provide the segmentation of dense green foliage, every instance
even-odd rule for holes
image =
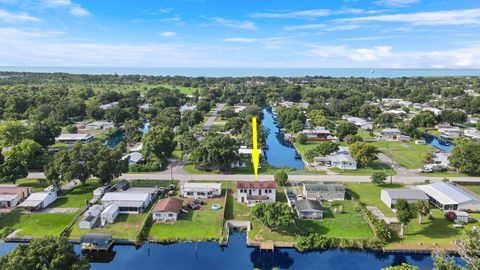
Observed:
[[[285,186],[288,180],[288,175],[285,171],[281,170],[283,171],[276,171],[274,175],[274,179],[277,185],[280,186]]]
[[[52,269],[59,270],[85,270],[90,268],[87,261],[83,260],[74,252],[73,246],[66,238],[52,237],[48,237],[44,238],[34,239],[27,245],[19,245],[11,252],[1,257],[0,258],[0,265],[2,270],[39,270]]]
[[[475,174],[480,173],[480,139],[462,139],[464,138],[456,140],[454,149],[452,151],[449,157],[450,165],[459,171],[464,173],[468,173]]]
[[[319,156],[323,156],[336,152],[339,148],[338,144],[331,142],[323,142],[319,144],[314,148],[306,151],[306,152],[304,156],[306,160],[311,162],[314,158]]]
[[[366,166],[371,162],[377,159],[377,155],[379,152],[378,148],[368,143],[362,142],[355,142],[349,146],[349,148],[352,158],[356,161],[357,161],[360,166]]]
[[[293,223],[294,219],[293,213],[292,213],[288,204],[280,202],[274,203],[257,203],[253,206],[252,210],[252,214],[255,218],[259,220],[266,226],[272,229],[280,229],[289,225]]]

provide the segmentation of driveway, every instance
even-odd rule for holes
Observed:
[[[369,211],[379,219],[383,220],[388,224],[392,223],[396,223],[398,222],[398,218],[394,217],[386,217],[380,209],[374,206],[366,206]]]
[[[383,153],[380,153],[376,156],[378,156],[379,160],[386,164],[391,165],[393,169],[397,172],[398,175],[404,175],[415,176],[416,174],[408,169],[402,166]]]

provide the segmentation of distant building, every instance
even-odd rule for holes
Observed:
[[[181,210],[183,204],[183,200],[178,198],[174,198],[170,197],[171,198],[167,198],[159,200],[152,210],[152,219],[157,222],[174,222],[176,221]]]
[[[128,160],[129,165],[142,164],[144,160],[143,155],[139,152],[132,152],[126,155],[121,159],[126,160]]]
[[[429,111],[433,113],[437,116],[441,114],[442,110],[437,108],[431,107],[424,107],[423,106],[422,111]]]
[[[245,110],[250,104],[248,103],[238,103],[234,105],[234,111],[237,113],[239,113]]]
[[[35,192],[37,193],[32,193],[26,200],[19,205],[17,206],[32,210],[36,210],[45,208],[52,203],[57,199],[57,193],[55,192]]]
[[[182,197],[191,198],[211,198],[221,196],[222,189],[221,188],[221,183],[202,183],[193,182],[189,183],[185,183],[180,185],[180,192]]]
[[[342,184],[326,184],[322,182],[318,183],[303,184],[303,198],[311,200],[319,200],[317,201],[326,200],[330,201],[341,200],[345,200],[345,196],[346,190],[345,186]]]
[[[348,154],[341,153],[339,154],[334,154],[325,156],[317,157],[314,158],[314,165],[318,167],[324,166],[338,168],[342,170],[356,170],[357,168],[357,162]]]
[[[62,134],[55,139],[56,143],[72,144],[80,142],[81,143],[87,143],[92,141],[95,139],[95,135],[91,134]]]
[[[322,209],[321,205],[317,200],[303,199],[304,200],[299,200],[295,202],[295,210],[297,213],[298,218],[303,219],[322,219],[323,217],[324,210]]]
[[[110,102],[112,103],[104,104],[100,105],[99,107],[104,110],[109,109],[110,109],[117,106],[120,103],[118,102]]]
[[[182,105],[179,110],[180,110],[180,114],[181,112],[182,114],[189,111],[193,111],[196,110],[196,105],[190,105],[184,104],[186,105]]]
[[[111,129],[115,127],[115,125],[113,122],[103,121],[93,121],[95,122],[88,123],[86,126],[87,129],[106,130],[107,130]]]
[[[308,141],[330,141],[335,142],[339,140],[334,136],[331,136],[331,134],[329,130],[324,127],[314,127],[316,128],[309,129],[305,129],[300,132],[306,135]]]
[[[390,208],[394,208],[396,203],[398,199],[403,199],[410,203],[412,203],[418,201],[427,201],[427,203],[429,199],[427,195],[423,191],[414,189],[382,189],[381,192],[381,200]]]
[[[237,197],[237,201],[241,203],[245,203],[250,206],[252,206],[256,203],[261,202],[276,202],[276,183],[273,181],[237,181],[237,191],[236,195]]]
[[[402,135],[400,130],[396,128],[385,128],[380,132],[375,133],[376,138],[381,141],[409,141],[412,139],[408,136],[404,135]]]
[[[476,129],[465,129],[464,132],[464,137],[475,139],[480,139],[480,131]]]
[[[426,193],[429,198],[430,202],[438,207],[443,210],[463,210],[480,211],[480,198],[477,196],[462,189],[461,188],[449,183],[440,182],[436,182],[428,185],[421,185],[417,187]]]
[[[341,118],[353,124],[359,128],[363,130],[372,130],[373,128],[373,122],[357,117],[355,117],[346,115]]]

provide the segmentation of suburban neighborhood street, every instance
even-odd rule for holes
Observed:
[[[270,180],[274,180],[273,175],[265,174],[258,175],[258,178],[250,174],[234,174],[230,175],[218,174],[199,174],[177,173],[173,172],[173,180],[188,181],[202,181],[206,180],[219,181],[252,181],[259,180],[263,181]],[[294,181],[313,181],[336,182],[371,182],[370,176],[356,176],[334,175],[323,175],[301,174],[289,174],[289,180]],[[170,171],[163,171],[165,172],[153,173],[131,174],[123,174],[119,179],[134,180],[170,180],[171,176]],[[443,177],[431,177],[416,175],[411,175],[405,176],[401,175],[393,176],[393,182],[407,184],[422,183],[427,179],[433,182],[443,180]],[[480,177],[452,177],[448,179],[451,181],[480,182]],[[44,173],[29,173],[28,178],[41,179],[45,178]]]

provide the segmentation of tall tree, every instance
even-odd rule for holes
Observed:
[[[149,158],[153,155],[159,159],[166,159],[171,157],[172,153],[175,149],[174,132],[170,129],[156,126],[150,129],[143,139],[143,152],[146,157]]]
[[[352,158],[358,162],[361,166],[366,166],[371,162],[377,159],[377,155],[379,152],[378,148],[371,144],[364,142],[357,142],[350,145],[349,148]]]
[[[197,165],[222,170],[231,168],[231,164],[239,159],[238,150],[239,146],[236,140],[227,135],[212,133],[214,134],[207,134],[204,140],[200,142],[200,144],[197,148],[193,150],[191,154],[191,158],[195,161]]]
[[[32,136],[31,128],[30,128],[24,124],[19,121],[5,121],[0,124],[0,144],[4,146],[11,146],[19,144],[22,140],[33,137]]]
[[[86,270],[90,269],[88,262],[75,253],[73,245],[65,238],[55,237],[36,238],[26,245],[19,245],[12,251],[3,256],[0,257],[0,265],[2,270],[42,270],[46,269],[65,270]]]
[[[358,131],[358,129],[353,123],[347,122],[341,122],[336,128],[336,134],[339,139],[342,140],[348,135],[356,135]]]
[[[456,140],[455,145],[448,159],[449,159],[451,166],[463,173],[480,173],[480,139],[469,139],[461,138]]]
[[[268,227],[273,229],[277,229],[285,227],[293,223],[294,219],[293,218],[293,214],[290,208],[287,203],[276,202],[276,203],[256,203],[252,209],[252,214],[255,218],[259,220]]]
[[[426,201],[418,201],[416,202],[415,203],[415,208],[418,212],[419,220],[419,224],[422,224],[422,217],[424,216],[428,216],[430,213],[430,204]]]
[[[382,171],[374,171],[370,178],[372,183],[378,185],[384,184],[387,178],[387,175]]]
[[[5,160],[0,166],[0,181],[10,182],[15,183],[17,179],[25,178],[28,174],[27,165],[26,167],[26,162],[23,158],[20,153],[16,152],[12,152]]]
[[[405,225],[407,225],[411,220],[411,219],[415,217],[416,213],[415,207],[407,202],[406,200],[402,199],[398,199],[396,202],[395,207],[397,210],[397,217],[401,224],[401,227],[400,236],[404,237],[405,233]]]

